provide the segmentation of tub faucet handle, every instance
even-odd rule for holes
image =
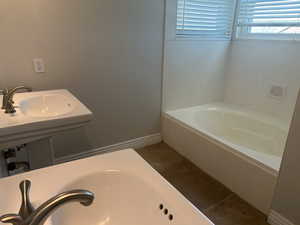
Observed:
[[[34,208],[31,203],[30,201],[29,194],[30,189],[31,185],[31,181],[27,180],[25,180],[21,182],[20,185],[19,185],[22,197],[22,203],[19,212],[19,216],[20,214],[21,218],[25,220],[27,218],[34,212]]]

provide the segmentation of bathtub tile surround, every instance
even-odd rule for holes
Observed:
[[[300,57],[300,45],[299,41],[295,42],[291,41],[273,41],[251,40],[245,41],[236,41],[232,42],[226,63],[225,80],[225,86],[224,101],[228,103],[240,105],[249,109],[269,114],[276,117],[289,124],[293,114],[296,101],[300,85],[300,77],[299,75],[300,65],[297,59]],[[270,96],[270,89],[272,85],[278,85],[287,89],[282,99],[275,99]]]
[[[299,75],[300,65],[297,60],[300,56],[300,45],[299,41],[277,41],[249,40],[215,41],[213,40],[207,41],[192,39],[176,39],[173,31],[176,20],[176,1],[170,0],[166,0],[165,50],[163,95],[164,103],[164,111],[179,109],[210,103],[217,101],[240,105],[246,108],[260,112],[270,114],[288,123],[291,119],[300,85],[300,77]],[[286,95],[280,100],[270,97],[269,93],[271,85],[277,85],[286,87]]]
[[[266,221],[266,216],[242,200],[223,185],[209,176],[188,160],[179,154],[165,143],[161,143],[156,145],[146,147],[137,151],[147,162],[163,176],[199,209],[217,225],[269,225]]]
[[[224,90],[225,76],[223,72],[225,69],[225,60],[228,51],[229,43],[205,41],[201,42],[187,42],[183,41],[179,42],[173,41],[166,41],[165,46],[165,52],[163,84],[163,110],[166,111],[189,107],[197,105],[205,104],[217,101],[223,101],[224,97]]]

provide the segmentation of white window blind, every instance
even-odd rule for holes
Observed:
[[[234,17],[234,13],[235,1],[233,0],[177,0],[177,18],[176,37],[194,37],[206,39],[230,39],[232,32],[232,25]]]
[[[300,35],[300,0],[241,0],[237,26],[238,26],[238,36],[249,36],[249,38],[252,34],[255,38],[255,34],[260,35],[266,35],[263,37],[275,37],[284,39],[289,37],[293,38],[293,34]]]

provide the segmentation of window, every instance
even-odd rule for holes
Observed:
[[[295,39],[300,37],[300,0],[240,0],[239,15],[237,21],[237,37],[244,38],[251,38],[274,39]]]
[[[235,0],[177,0],[177,17],[176,36],[177,38],[186,37],[205,39],[220,39],[222,40],[231,38],[232,31],[232,27],[234,16]]]

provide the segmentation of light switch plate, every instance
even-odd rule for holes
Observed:
[[[33,59],[34,72],[35,71],[37,73],[45,73],[45,67],[44,60],[41,58],[37,58]]]

